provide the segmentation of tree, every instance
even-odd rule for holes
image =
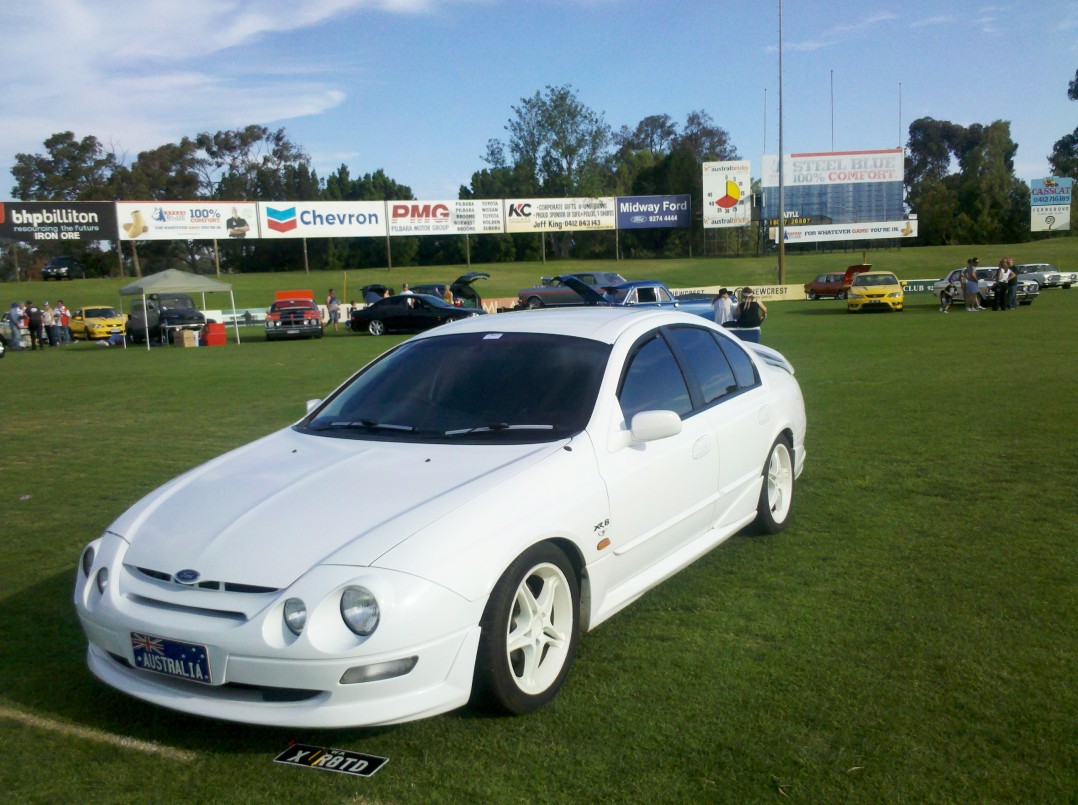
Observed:
[[[283,128],[272,131],[264,126],[250,125],[242,129],[199,134],[195,140],[196,147],[204,154],[201,179],[204,197],[229,200],[280,199],[285,170],[309,163],[309,157],[300,147],[291,142]]]
[[[1014,158],[1017,148],[1010,135],[1010,123],[998,120],[987,126],[976,124],[967,127],[923,117],[910,124],[906,164],[907,203],[919,219],[919,241],[932,245],[963,243],[992,243],[1028,239],[1028,225],[1022,210],[1023,202],[1028,209],[1028,188],[1014,176]]]
[[[1053,150],[1047,159],[1055,176],[1078,178],[1078,126],[1073,133],[1065,135],[1053,145]],[[1076,70],[1075,78],[1071,80],[1068,89],[1068,99],[1073,100],[1078,100],[1078,70]]]
[[[553,87],[548,85],[544,93],[537,91],[531,98],[521,98],[521,105],[512,107],[514,115],[505,126],[510,135],[508,146],[514,166],[530,169],[539,192],[543,197],[601,195],[610,179],[606,170],[609,144],[611,139],[610,131],[601,114],[595,112],[581,102],[571,85]],[[502,144],[495,139],[488,143],[487,161],[494,167],[507,167]]]
[[[11,192],[15,198],[23,200],[105,200],[113,197],[110,186],[111,179],[120,162],[115,153],[105,150],[95,136],[89,136],[77,141],[71,131],[52,134],[44,143],[47,154],[16,154],[12,174],[17,181]]]

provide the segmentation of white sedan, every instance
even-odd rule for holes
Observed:
[[[88,644],[88,668],[105,683],[141,699],[189,713],[249,723],[314,727],[379,725],[426,717],[471,703],[514,714],[529,713],[553,698],[569,672],[579,637],[744,527],[774,534],[788,524],[796,479],[804,467],[806,421],[802,394],[786,359],[772,349],[742,342],[699,316],[653,309],[596,308],[518,312],[451,323],[406,341],[369,364],[293,425],[195,468],[151,493],[115,521],[82,555],[73,598]]]

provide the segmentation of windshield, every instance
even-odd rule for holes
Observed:
[[[894,285],[898,284],[896,277],[890,274],[872,275],[860,274],[854,280],[852,285],[859,286],[877,286]]]
[[[356,375],[349,384],[295,427],[302,432],[331,437],[435,443],[529,443],[563,439],[583,430],[591,414],[610,350],[609,345],[586,339],[550,334],[486,332],[451,335],[407,341]]]
[[[109,307],[100,307],[98,308],[89,308],[84,311],[84,318],[118,318],[122,316],[115,308]]]
[[[195,308],[195,304],[188,296],[182,295],[174,295],[170,296],[162,296],[158,298],[158,306],[160,310],[174,310]]]

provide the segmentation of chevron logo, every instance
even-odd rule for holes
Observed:
[[[288,232],[297,228],[298,223],[295,206],[284,209],[277,209],[270,207],[266,207],[267,224],[270,230],[280,232]]]

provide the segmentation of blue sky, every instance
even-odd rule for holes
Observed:
[[[4,61],[0,89],[0,197],[9,197],[14,154],[44,152],[43,141],[56,131],[95,136],[131,161],[140,151],[188,136],[256,123],[282,128],[309,153],[321,177],[345,163],[354,177],[381,169],[423,199],[453,198],[480,168],[487,139],[502,138],[514,104],[549,85],[568,84],[616,130],[653,114],[667,114],[680,124],[691,110],[707,111],[759,176],[761,154],[778,152],[778,2],[729,2],[715,0],[199,0],[41,0],[6,4],[0,10],[0,48]],[[1017,145],[1016,174],[1024,180],[1046,176],[1052,144],[1078,125],[1078,104],[1065,96],[1078,64],[1078,0],[979,2],[964,0],[830,0],[783,0],[784,143],[788,153],[904,146],[910,121],[925,115],[966,125],[1008,119]]]

